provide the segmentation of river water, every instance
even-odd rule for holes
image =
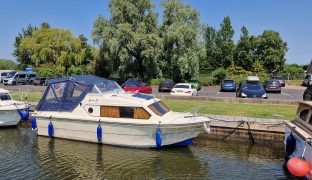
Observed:
[[[266,179],[290,179],[292,178],[283,167],[284,159],[284,154],[283,145],[272,145],[240,143],[236,142],[215,140],[206,140],[200,144],[194,145],[184,148],[170,148],[158,150],[150,149],[139,149],[116,147],[61,139],[52,139],[45,137],[38,137],[30,129],[20,128],[14,129],[0,129],[0,179]]]

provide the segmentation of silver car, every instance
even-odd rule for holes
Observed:
[[[312,85],[312,74],[307,74],[304,79],[303,81],[303,85],[307,86]]]

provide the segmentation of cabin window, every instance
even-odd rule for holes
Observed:
[[[51,102],[57,102],[57,100],[51,88],[50,87],[46,97],[46,101]]]
[[[74,102],[80,97],[82,93],[86,90],[87,86],[86,84],[76,83],[72,83],[71,81],[68,85],[68,88],[66,96],[66,101],[70,101]]]
[[[144,119],[149,119],[151,116],[144,108],[140,107],[126,107],[108,106],[101,106],[100,115],[102,117],[109,117],[120,118],[118,117],[125,118]]]
[[[61,83],[56,83],[52,85],[52,87],[54,90],[56,96],[58,100],[61,100],[63,95],[66,83],[67,82],[59,82]]]
[[[309,122],[310,125],[312,125],[312,117],[311,115]]]
[[[306,121],[307,117],[309,113],[309,109],[305,109],[301,111],[299,115],[300,119],[304,121]]]
[[[162,116],[171,110],[165,105],[165,104],[160,101],[156,102],[148,106],[148,108],[152,110],[156,115]]]
[[[8,94],[1,94],[0,97],[1,101],[11,100],[11,96]]]

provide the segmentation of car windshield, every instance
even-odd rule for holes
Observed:
[[[189,85],[178,85],[174,86],[174,88],[188,89],[189,89]]]
[[[257,82],[246,82],[246,83],[243,88],[245,90],[261,90],[264,88]]]
[[[11,72],[6,76],[9,78],[13,78],[16,73],[17,72]]]
[[[161,83],[167,84],[172,83],[174,82],[171,80],[166,80]]]
[[[222,82],[227,83],[234,83],[234,80],[225,80]]]
[[[0,97],[1,101],[11,100],[11,96],[8,94],[0,94]]]

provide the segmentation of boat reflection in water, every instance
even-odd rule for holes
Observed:
[[[126,148],[75,141],[57,138],[49,138],[35,135],[30,129],[18,128],[14,129],[0,129],[0,179],[252,179],[285,179],[293,177],[283,167],[284,158],[285,154],[283,145],[275,145],[253,144],[207,139],[209,140],[196,139],[195,145],[191,145],[186,148],[166,148],[158,150],[152,149],[146,149]]]
[[[207,177],[206,170],[188,148],[171,148],[159,150],[138,149],[107,146],[101,146],[93,144],[57,139],[53,139],[38,137],[38,143],[37,154],[41,167],[43,168],[40,177],[52,178],[60,179],[65,177],[70,179],[81,178],[95,179],[99,178],[116,179],[142,179],[161,178],[165,179],[170,178],[192,178]]]

